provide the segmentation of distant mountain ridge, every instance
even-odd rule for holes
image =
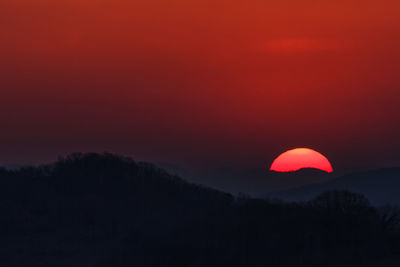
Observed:
[[[164,164],[156,164],[169,172],[169,173],[177,175],[197,184],[203,184],[217,189],[234,194],[243,193],[255,197],[261,197],[270,192],[274,192],[286,190],[290,188],[303,186],[309,184],[325,182],[336,177],[336,173],[328,173],[324,171],[312,168],[307,168],[301,169],[295,172],[279,172],[271,171],[266,168],[257,168],[245,170],[236,170],[227,168],[217,169],[209,171],[199,172],[191,172],[177,166],[163,163]]]
[[[323,183],[307,185],[279,192],[267,194],[268,197],[279,198],[291,201],[303,201],[308,200],[325,191],[332,190],[347,190],[365,195],[374,205],[381,205],[389,203],[400,205],[400,168],[384,168],[375,170],[353,173],[344,175]]]

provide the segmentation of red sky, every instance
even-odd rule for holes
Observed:
[[[33,163],[55,159],[58,155],[76,151],[108,151],[132,156],[137,159],[170,162],[194,168],[206,168],[214,166],[259,167],[271,162],[276,155],[294,147],[310,147],[325,154],[336,169],[400,164],[400,127],[399,123],[400,105],[400,20],[399,16],[400,2],[396,0],[335,0],[331,1],[291,0],[212,0],[1,0],[0,8],[0,163],[20,162]]]

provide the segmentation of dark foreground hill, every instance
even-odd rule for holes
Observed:
[[[389,207],[378,209],[370,206],[367,199],[360,195],[344,191],[328,192],[305,204],[289,204],[241,197],[237,198],[225,193],[189,183],[147,163],[137,163],[130,159],[107,154],[75,154],[50,165],[13,171],[0,170],[0,213],[1,217],[0,240],[0,266],[113,266],[186,266],[294,266],[400,266],[400,255],[399,214],[395,208]]]
[[[383,205],[388,203],[400,205],[400,168],[387,168],[385,169],[381,169],[361,172],[344,175],[323,183],[313,184],[300,187],[277,193],[270,194],[269,197],[276,197],[287,200],[294,201],[300,201],[309,200],[315,197],[325,191],[332,190],[348,190],[365,195],[374,205]]]

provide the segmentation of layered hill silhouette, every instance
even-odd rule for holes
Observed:
[[[194,173],[174,165],[163,163],[165,164],[159,164],[169,172],[184,177],[189,180],[198,183],[204,184],[217,189],[234,194],[243,193],[255,197],[263,197],[268,192],[284,191],[290,188],[298,187],[310,184],[325,182],[334,178],[335,174],[329,173],[316,169],[308,168],[300,170],[296,172],[280,172],[270,171],[266,168],[261,168],[245,170],[235,170],[228,168],[224,168],[207,171],[206,172]]]
[[[270,197],[275,197],[293,201],[303,201],[312,199],[322,192],[330,190],[348,190],[365,195],[374,205],[384,205],[389,203],[399,205],[400,203],[400,168],[386,168],[375,170],[353,173],[338,177],[329,181],[304,186],[281,192],[274,193],[267,195]]]
[[[235,196],[206,187],[189,183],[151,164],[135,162],[131,159],[110,154],[73,154],[52,164],[15,170],[0,169],[0,266],[114,266],[186,266],[294,266],[398,266],[400,253],[399,213],[395,207],[376,208],[370,205],[368,199],[361,195],[345,191],[335,191],[325,192],[309,202],[298,204]]]

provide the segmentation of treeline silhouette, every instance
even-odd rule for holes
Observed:
[[[136,162],[129,158],[108,154],[73,154],[52,164],[11,171],[0,169],[0,214],[1,218],[0,239],[0,266],[97,266],[101,267],[136,266],[186,266],[295,266],[352,266],[400,266],[400,213],[396,207],[386,206],[378,208],[371,206],[364,196],[345,191],[332,191],[323,193],[312,201],[301,203],[286,203],[276,200],[254,199],[243,195],[238,197],[202,186],[191,184],[151,164]]]

